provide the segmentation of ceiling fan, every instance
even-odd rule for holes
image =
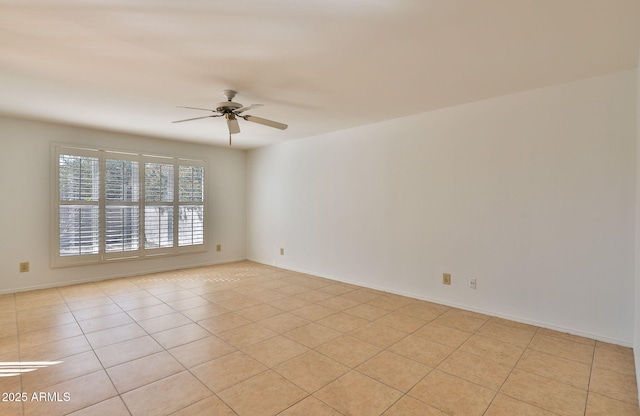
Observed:
[[[213,117],[220,117],[224,116],[226,118],[229,131],[229,145],[231,145],[231,135],[240,133],[240,129],[237,117],[241,118],[248,121],[279,129],[284,130],[288,127],[286,124],[250,115],[241,114],[250,109],[263,106],[262,104],[252,104],[248,106],[243,106],[242,104],[232,101],[238,92],[231,90],[223,90],[223,94],[227,99],[227,101],[218,103],[215,110],[203,108],[191,107],[178,107],[183,108],[199,110],[211,111],[217,114],[174,121],[172,123],[177,123],[201,119]]]

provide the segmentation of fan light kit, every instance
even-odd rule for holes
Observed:
[[[262,118],[250,115],[241,114],[250,109],[263,106],[262,104],[252,104],[248,106],[243,106],[242,104],[232,101],[238,92],[231,90],[224,90],[223,93],[227,101],[218,103],[215,110],[195,107],[178,107],[181,108],[210,111],[216,114],[210,115],[174,121],[173,123],[178,123],[195,120],[214,117],[220,117],[224,116],[226,118],[229,131],[229,145],[231,145],[231,135],[240,133],[240,127],[237,119],[238,117],[248,121],[283,130],[289,127],[285,124]]]

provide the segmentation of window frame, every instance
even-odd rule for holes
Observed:
[[[99,264],[179,255],[209,251],[208,234],[207,201],[208,195],[207,188],[209,171],[206,160],[141,152],[99,148],[59,143],[51,143],[51,183],[50,188],[51,210],[51,268],[93,264]],[[87,205],[96,206],[95,202],[79,201],[60,201],[60,174],[59,157],[65,154],[86,157],[97,157],[99,161],[98,219],[99,223],[98,254],[60,255],[60,207],[66,205]],[[106,214],[108,206],[138,206],[138,246],[136,250],[107,251],[107,235]],[[107,201],[106,188],[106,169],[107,159],[136,161],[138,165],[138,201]],[[145,248],[145,207],[158,206],[172,206],[172,247],[154,248]],[[145,202],[145,163],[160,163],[173,165],[173,200],[169,202]],[[201,205],[203,214],[202,236],[203,242],[198,244],[179,245],[179,214],[181,205]],[[203,201],[181,202],[179,193],[180,179],[180,166],[194,166],[203,168],[202,183]]]

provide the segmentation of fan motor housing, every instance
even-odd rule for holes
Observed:
[[[227,102],[221,102],[217,104],[217,106],[216,110],[219,112],[224,113],[228,113],[232,112],[232,111],[243,107],[242,104],[230,101],[225,101]]]

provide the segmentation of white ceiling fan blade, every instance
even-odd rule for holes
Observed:
[[[193,109],[198,110],[202,110],[216,112],[216,110],[212,109],[201,108],[197,107],[179,106],[176,107],[178,108]]]
[[[232,117],[227,117],[227,122],[230,134],[235,134],[240,133],[240,130],[238,121],[235,117],[231,118]]]
[[[263,104],[252,104],[248,106],[242,107],[234,111],[234,113],[239,114],[250,109],[263,106]]]
[[[279,129],[284,130],[288,127],[288,125],[270,120],[250,115],[243,116],[243,118],[248,121],[253,122],[271,127]]]
[[[184,119],[171,122],[173,123],[178,123],[195,120],[200,119],[215,117],[219,117],[219,115],[207,115],[209,116],[204,116],[192,118]]]

